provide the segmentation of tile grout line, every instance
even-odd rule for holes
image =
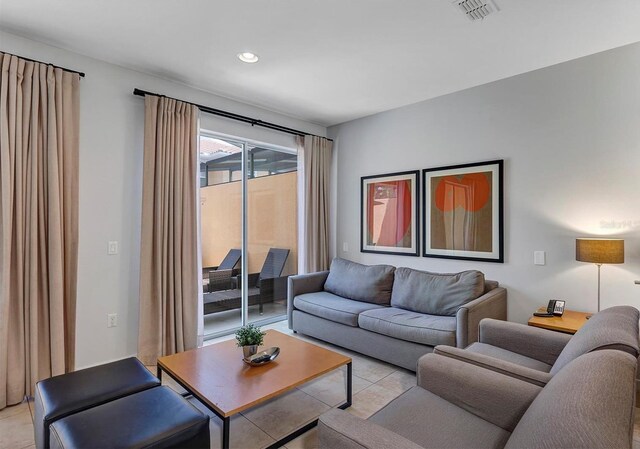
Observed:
[[[277,439],[265,430],[261,428],[258,424],[252,421],[249,417],[244,414],[244,412],[239,412],[241,413],[237,414],[243,417],[258,429],[264,433],[275,442],[279,440]]]
[[[337,407],[340,403],[337,405],[332,405],[327,403],[321,399],[303,390],[299,387],[295,387],[304,393],[312,398],[317,400],[332,408],[332,409]],[[362,391],[370,386],[376,384],[358,376],[352,374],[352,377],[356,377],[361,380],[362,380],[371,384],[364,388],[364,389],[357,392],[356,393],[352,392],[352,396],[354,396],[361,391]],[[333,372],[335,372],[343,371],[338,369]],[[345,402],[346,400],[346,390],[345,392]],[[346,384],[345,386],[345,391],[346,389]],[[353,384],[352,382],[352,386],[353,388]],[[318,379],[313,379],[316,380]]]
[[[32,423],[35,427],[35,414],[33,409],[32,408],[32,404],[33,398],[28,398],[27,400],[27,404],[29,409],[32,421]]]
[[[8,409],[12,407],[17,407],[25,403],[25,399],[21,402],[16,404],[9,405],[3,409],[1,410],[5,410]],[[0,421],[2,421],[6,419],[9,419],[14,418],[19,415],[19,411],[17,414],[1,417],[0,416]],[[33,413],[32,411],[29,403],[27,399],[27,407],[32,420],[32,424],[34,421]]]
[[[316,400],[331,408],[332,409],[338,406],[334,406],[325,402],[321,399],[297,387],[296,389],[297,389],[303,393],[311,398]],[[345,402],[346,400],[346,392],[345,394]]]

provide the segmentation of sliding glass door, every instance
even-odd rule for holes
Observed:
[[[294,150],[206,133],[200,139],[201,233],[203,276],[204,338],[211,338],[232,332],[240,326],[249,322],[264,324],[283,319],[286,313],[287,276],[297,272],[297,154]]]
[[[249,299],[248,322],[261,322],[272,321],[286,314],[287,276],[297,273],[297,156],[294,151],[261,146],[249,145],[247,152],[247,169],[246,173],[247,193],[247,212],[246,216],[247,230],[248,268],[248,293]]]
[[[200,136],[200,176],[201,252],[202,258],[204,335],[219,335],[239,327],[242,322],[241,306],[242,298],[237,277],[241,276],[242,260],[242,223],[243,219],[242,172],[242,158],[245,147],[244,142],[204,135]]]

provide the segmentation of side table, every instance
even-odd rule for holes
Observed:
[[[583,312],[569,310],[565,310],[563,316],[545,317],[541,317],[533,316],[529,319],[528,324],[530,326],[538,327],[550,330],[562,332],[570,334],[574,334],[585,324],[587,320],[592,314]],[[539,308],[537,312],[546,312],[546,307]]]

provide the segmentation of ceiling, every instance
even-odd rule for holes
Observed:
[[[89,56],[170,79],[220,95],[327,126],[446,94],[630,43],[640,41],[640,0],[495,0],[501,11],[481,21],[471,22],[447,0],[89,0],[0,0],[0,29]],[[248,65],[235,58],[240,51],[251,51],[261,56],[260,63]]]

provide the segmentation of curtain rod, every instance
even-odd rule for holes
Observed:
[[[317,137],[321,137],[331,141],[334,140],[322,136],[318,136],[313,134],[280,125],[245,116],[222,110],[181,100],[163,95],[150,92],[135,88],[133,92],[134,95],[143,97],[149,95],[171,99],[193,105],[199,108],[203,112],[242,122],[250,124],[253,126],[258,126],[294,135],[302,136],[309,135]]]
[[[36,63],[38,63],[54,67],[54,68],[58,68],[65,71],[78,74],[79,76],[84,78],[85,77],[85,73],[78,71],[62,67],[54,64],[27,58],[23,56],[18,55],[0,50],[0,52],[13,56],[15,56],[24,60]]]

